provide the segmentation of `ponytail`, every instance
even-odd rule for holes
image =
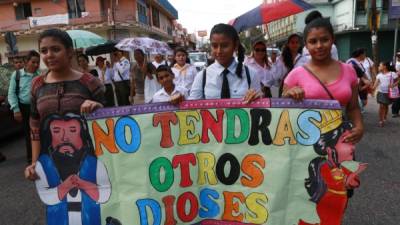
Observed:
[[[245,49],[241,43],[240,42],[239,40],[238,47],[238,64],[236,68],[236,73],[239,78],[242,78],[243,63],[245,54]]]
[[[226,24],[221,23],[216,25],[215,25],[212,29],[210,33],[210,40],[213,34],[222,34],[229,38],[233,40],[233,42],[238,44],[238,64],[236,69],[236,73],[239,78],[242,78],[243,64],[245,52],[244,48],[240,42],[239,36],[236,30],[233,26]]]

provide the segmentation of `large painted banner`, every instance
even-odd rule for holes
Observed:
[[[342,113],[337,101],[309,101],[297,102],[279,99],[263,99],[244,105],[241,100],[185,101],[178,107],[166,103],[102,109],[85,118],[74,115],[52,115],[43,123],[42,146],[43,150],[36,168],[40,178],[36,183],[39,195],[47,206],[47,224],[73,224],[94,225],[103,224],[146,225],[202,224],[206,225],[245,224],[291,225],[298,224],[340,224],[347,204],[347,189],[358,186],[358,175],[366,166],[353,161],[354,146],[345,142],[343,138],[351,128],[351,124],[342,121]]]

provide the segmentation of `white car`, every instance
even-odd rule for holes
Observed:
[[[189,55],[189,57],[191,64],[195,66],[198,71],[200,71],[207,66],[207,53],[205,52],[190,52]]]

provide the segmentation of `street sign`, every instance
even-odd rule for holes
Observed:
[[[206,37],[207,35],[207,31],[205,30],[201,30],[203,31],[198,31],[198,36],[201,37]]]

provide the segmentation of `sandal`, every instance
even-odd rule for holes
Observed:
[[[379,121],[379,127],[384,127],[384,121]]]

